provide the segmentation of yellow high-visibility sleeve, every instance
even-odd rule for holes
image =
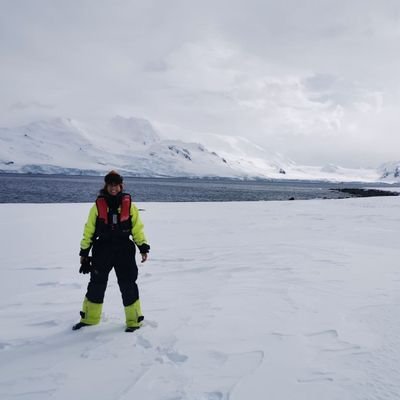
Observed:
[[[132,202],[130,211],[132,226],[132,231],[131,231],[134,242],[139,246],[145,243],[147,244],[147,240],[144,231],[144,225],[142,221],[141,220],[138,209]]]
[[[88,249],[91,247],[94,233],[95,233],[96,226],[96,222],[98,214],[97,207],[95,203],[90,210],[88,218],[84,228],[83,237],[80,244],[81,249]]]

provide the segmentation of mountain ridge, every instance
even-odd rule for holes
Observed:
[[[212,147],[204,144],[173,139],[162,139],[149,121],[142,118],[116,116],[101,127],[96,127],[68,118],[57,118],[32,122],[26,125],[13,128],[0,128],[0,172],[94,175],[103,173],[111,169],[117,169],[126,175],[149,177],[218,177],[244,179],[290,179],[344,181],[378,181],[395,182],[400,181],[400,162],[387,163],[376,169],[350,169],[328,164],[321,167],[301,166],[279,154],[271,152],[245,138],[214,135],[209,136],[208,141]]]

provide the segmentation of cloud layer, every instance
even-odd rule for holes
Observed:
[[[149,0],[145,2],[123,0],[17,1],[3,0],[0,21],[1,66],[0,123],[7,126],[53,116],[65,116],[89,121],[107,119],[116,114],[147,118],[166,136],[174,136],[189,140],[203,140],[210,134],[242,136],[302,163],[317,164],[334,163],[352,166],[373,166],[385,161],[400,159],[398,130],[399,78],[400,3],[396,0],[368,1],[363,0],[341,1],[314,0],[302,1],[208,0],[202,2]]]

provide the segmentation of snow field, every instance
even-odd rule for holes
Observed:
[[[398,233],[399,220],[399,198],[369,198],[365,199],[222,203],[139,203],[152,251],[148,262],[139,266],[139,284],[145,321],[144,328],[130,335],[124,332],[124,314],[115,274],[111,273],[100,325],[73,332],[70,327],[77,319],[89,276],[78,274],[79,243],[90,204],[0,205],[0,216],[3,226],[0,253],[0,399],[52,399],[69,400],[73,397],[105,399],[193,399],[197,400],[240,399],[363,399],[397,399],[400,392],[399,292],[400,287]]]

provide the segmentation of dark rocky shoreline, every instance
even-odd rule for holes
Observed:
[[[370,197],[391,196],[398,196],[400,193],[386,190],[371,189],[353,188],[336,188],[330,190],[345,193],[353,197]]]

